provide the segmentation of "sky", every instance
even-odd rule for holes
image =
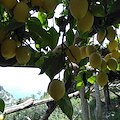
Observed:
[[[37,98],[41,97],[37,94],[38,92],[39,91],[43,93],[47,91],[47,87],[49,83],[50,80],[46,74],[38,75],[40,73],[40,69],[38,68],[29,68],[23,67],[25,68],[21,67],[0,67],[0,85],[2,85],[6,91],[7,91],[12,94],[15,99],[23,98],[29,96],[27,97],[31,97],[32,94],[35,94]]]

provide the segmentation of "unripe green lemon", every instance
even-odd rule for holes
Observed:
[[[71,45],[67,51],[67,55],[70,61],[70,62],[79,63],[81,59],[81,54],[80,50],[78,46],[72,45],[72,47]]]
[[[95,46],[91,45],[89,45],[86,47],[86,51],[88,58],[92,53],[97,52],[97,48],[96,50]]]
[[[96,82],[102,87],[106,85],[108,81],[108,75],[104,72],[99,72],[96,77]]]
[[[108,48],[110,52],[111,52],[117,48],[118,46],[118,42],[115,40],[111,41],[110,41],[108,45]]]
[[[111,26],[107,27],[107,36],[106,36],[109,41],[113,41],[115,39],[116,33],[115,29]]]
[[[13,9],[17,3],[17,0],[2,0],[0,1],[6,9]]]
[[[28,5],[24,2],[21,2],[17,3],[17,4],[14,9],[13,12],[15,18],[17,22],[26,22],[30,15],[29,13],[29,9]]]
[[[59,80],[55,79],[51,81],[48,86],[48,92],[52,98],[56,101],[60,100],[64,95],[65,93],[65,86],[63,82]]]
[[[113,71],[115,71],[117,69],[118,63],[116,59],[111,57],[111,58],[108,59],[107,64],[109,68]]]
[[[102,58],[100,54],[96,52],[92,53],[89,57],[89,61],[91,66],[96,69],[96,68],[100,68],[102,62]]]
[[[91,28],[93,24],[94,20],[94,17],[88,10],[84,17],[80,20],[77,21],[77,28],[80,33],[84,33],[89,31]]]
[[[16,51],[16,58],[18,62],[18,63],[22,64],[26,64],[30,59],[31,57],[31,53],[28,46],[21,46],[17,48]]]
[[[11,39],[6,39],[2,42],[1,47],[1,54],[6,60],[12,58],[16,55],[16,47],[17,45],[15,40]]]
[[[88,1],[86,0],[70,0],[70,5],[69,3],[70,9],[70,11],[72,15],[75,19],[80,20],[84,17],[87,12],[88,8]]]

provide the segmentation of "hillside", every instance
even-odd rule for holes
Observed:
[[[3,86],[0,86],[0,98],[2,98],[5,102],[6,106],[10,106],[16,103],[16,101],[12,95],[3,88]]]

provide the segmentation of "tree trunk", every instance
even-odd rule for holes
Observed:
[[[107,83],[104,87],[104,91],[105,103],[107,110],[108,111],[109,111],[110,99],[109,91],[108,86],[108,85]]]
[[[96,82],[94,85],[95,91],[96,103],[95,114],[96,120],[102,120],[102,115],[101,104],[100,95],[99,86]]]
[[[87,99],[84,98],[85,90],[85,86],[83,86],[80,91],[81,104],[82,110],[82,114],[83,120],[91,120],[90,115],[90,111]]]

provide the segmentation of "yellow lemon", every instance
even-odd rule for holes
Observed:
[[[96,77],[96,82],[102,87],[106,85],[108,81],[108,75],[104,72],[99,72]]]
[[[33,7],[38,6],[39,7],[43,7],[44,1],[46,0],[31,0],[31,3]]]
[[[95,46],[91,45],[89,45],[86,47],[86,51],[88,58],[92,53],[97,52],[97,48],[96,50]]]
[[[82,59],[83,59],[87,57],[86,48],[86,46],[82,46],[81,48],[80,46],[81,58]]]
[[[108,45],[108,48],[110,52],[111,52],[117,48],[118,46],[118,42],[115,40],[111,41],[110,41]]]
[[[112,57],[114,57],[117,61],[119,59],[120,55],[120,51],[117,49],[116,49],[112,51]]]
[[[99,31],[97,34],[97,41],[100,43],[103,41],[106,35],[106,31]]]
[[[1,0],[1,2],[6,9],[13,9],[17,3],[17,0]]]
[[[70,11],[72,15],[75,19],[80,20],[84,17],[87,12],[88,8],[88,1],[86,0],[70,0],[70,5],[69,3],[70,9]]]
[[[106,70],[107,68],[107,63],[105,59],[103,58],[102,57],[102,62],[100,68],[98,68],[102,71]]]
[[[30,59],[31,57],[31,53],[28,46],[21,46],[17,48],[16,51],[16,58],[18,62],[18,63],[22,64],[26,64]]]
[[[0,120],[4,120],[4,116],[1,112],[0,115]]]
[[[67,51],[67,55],[70,61],[70,62],[79,63],[81,59],[81,55],[80,50],[78,46],[72,45],[72,47],[71,45]]]
[[[113,71],[115,71],[117,69],[118,63],[116,59],[111,57],[111,58],[108,59],[107,64],[109,68]]]
[[[7,59],[13,58],[16,54],[16,48],[17,44],[16,44],[15,40],[11,39],[7,39],[3,41],[1,45],[1,53],[4,58]]]
[[[30,15],[29,13],[29,9],[28,5],[24,2],[21,2],[17,3],[17,4],[14,9],[13,12],[15,18],[17,22],[26,22]]]
[[[115,29],[111,26],[107,27],[107,36],[106,36],[109,41],[113,41],[115,39],[116,33]]]
[[[63,82],[59,80],[55,79],[51,81],[48,86],[48,92],[52,98],[56,101],[60,100],[64,95],[65,93],[65,86]]]
[[[90,30],[93,24],[94,20],[94,17],[88,10],[84,17],[80,20],[77,21],[77,28],[80,33],[84,33]]]
[[[96,69],[96,68],[100,68],[102,62],[102,58],[100,54],[96,52],[94,53],[92,53],[89,57],[89,61],[91,66]]]
[[[106,61],[107,62],[109,58],[113,57],[112,56],[112,53],[107,53],[109,54],[106,54],[104,58]]]

